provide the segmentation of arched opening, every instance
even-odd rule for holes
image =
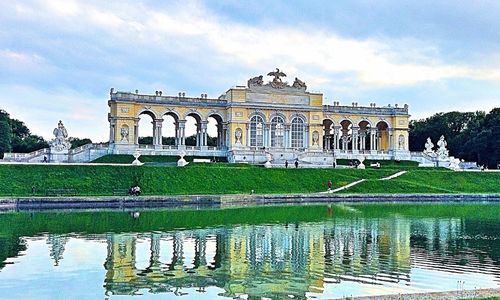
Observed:
[[[207,133],[208,133],[207,146],[221,148],[225,143],[224,131],[223,126],[223,121],[221,117],[217,114],[213,114],[208,116]]]
[[[179,138],[178,130],[179,126],[178,117],[175,113],[169,112],[165,114],[164,114],[162,118],[163,118],[162,133],[162,145],[175,146],[173,145],[178,146],[178,136]]]
[[[361,152],[366,151],[371,149],[371,135],[370,137],[371,126],[369,122],[365,120],[361,121],[358,125],[359,127],[359,135],[358,148]]]
[[[186,146],[194,146],[198,147],[201,146],[202,142],[202,123],[201,118],[198,114],[194,113],[189,113],[185,118],[186,121],[185,126],[185,134],[186,138],[185,143]]]
[[[292,120],[291,125],[291,147],[294,148],[303,148],[304,146],[304,131],[305,125],[304,127],[304,122],[301,118],[297,117],[296,117]]]
[[[285,130],[284,123],[284,118],[280,116],[276,116],[271,119],[271,147],[278,148],[283,148],[284,146],[284,134]]]
[[[339,135],[340,133],[340,142],[339,149],[344,150],[342,151],[352,150],[352,122],[348,120],[344,120],[339,124],[341,125]]]
[[[388,125],[385,121],[380,121],[377,123],[376,130],[377,128],[376,134],[376,138],[377,142],[376,149],[380,151],[388,151],[390,146],[389,139],[389,134],[388,130],[389,126]]]
[[[254,115],[250,120],[250,146],[255,147],[263,147],[264,125],[264,119],[260,116],[258,115]]]
[[[134,131],[134,135],[136,139],[135,143],[143,145],[154,145],[154,130],[155,116],[152,112],[148,111],[143,112],[138,115],[139,120]]]
[[[324,119],[323,122],[323,149],[328,150],[337,148],[335,146],[335,137],[334,124],[332,120],[328,119]]]

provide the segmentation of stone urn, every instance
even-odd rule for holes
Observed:
[[[137,166],[143,165],[143,163],[138,160],[140,159],[138,159],[141,155],[141,154],[138,150],[134,150],[136,151],[133,153],[133,157],[136,159],[132,162],[132,165]]]
[[[182,151],[178,154],[180,155],[180,159],[177,162],[177,166],[179,167],[183,167],[187,165],[188,163],[184,158],[185,154],[186,155],[185,151]]]
[[[356,167],[359,169],[365,169],[365,166],[363,162],[364,162],[365,158],[366,157],[362,156],[358,159],[360,162],[360,164]]]
[[[272,154],[270,152],[266,152],[266,163],[264,165],[265,168],[271,168],[272,166],[271,162],[272,158]]]

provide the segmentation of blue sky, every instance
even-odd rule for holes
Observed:
[[[279,66],[291,78],[298,77],[307,83],[310,90],[323,92],[327,103],[338,101],[348,105],[354,101],[362,105],[409,104],[412,118],[423,118],[438,112],[456,110],[462,111],[489,110],[500,103],[500,1],[247,1],[132,1],[27,0],[0,2],[0,108],[7,110],[14,117],[25,121],[33,132],[48,138],[59,119],[63,119],[71,136],[89,137],[96,141],[107,141],[107,104],[109,89],[150,93],[161,90],[170,95],[183,91],[195,97],[204,92],[215,98],[233,85],[245,85],[248,78],[266,73]]]

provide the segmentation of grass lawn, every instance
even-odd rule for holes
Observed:
[[[250,193],[252,189],[256,193],[307,193],[324,191],[328,180],[332,181],[334,187],[339,187],[362,178],[379,178],[392,174],[394,170],[318,169],[267,169],[262,167],[221,163],[215,164],[191,164],[183,168],[172,166],[122,166],[70,165],[0,165],[0,195],[9,196],[28,196],[32,194],[32,186],[36,187],[36,195],[46,195],[47,189],[74,189],[77,195],[112,195],[114,189],[127,189],[133,185],[139,185],[145,195],[219,194],[231,194]]]
[[[369,179],[342,192],[344,193],[500,193],[500,172],[456,172],[447,170],[425,169],[409,169],[406,173],[399,177],[389,180],[384,181]]]

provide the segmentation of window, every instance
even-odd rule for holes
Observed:
[[[303,148],[304,146],[304,121],[297,117],[292,120],[291,129],[291,147],[294,148]]]
[[[263,118],[259,116],[253,116],[250,121],[250,146],[261,147],[263,146],[263,131],[264,129]]]
[[[284,121],[282,117],[276,116],[278,117],[274,117],[271,121],[271,147],[275,147],[280,148],[284,147]]]

